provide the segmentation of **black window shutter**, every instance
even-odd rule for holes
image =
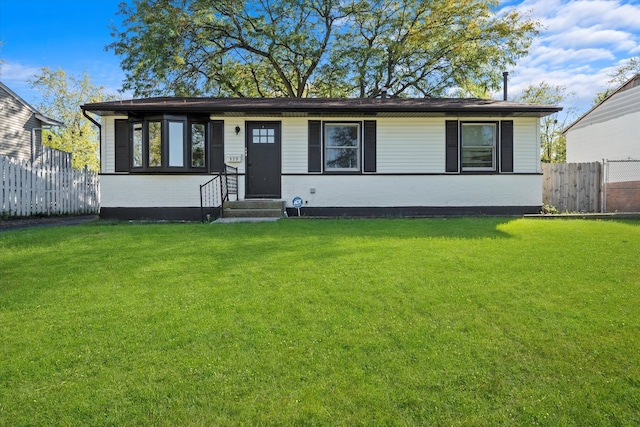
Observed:
[[[313,120],[309,120],[308,125],[308,172],[322,172],[322,160],[321,127],[321,121]]]
[[[376,121],[372,120],[368,121],[364,121],[364,172],[376,172],[376,147],[377,143],[376,126]]]
[[[459,158],[458,125],[458,121],[446,121],[446,134],[445,138],[446,142],[446,172],[459,172]]]
[[[220,172],[224,170],[224,121],[210,121],[210,171]]]
[[[115,128],[115,172],[129,172],[130,166],[130,153],[129,134],[130,124],[128,120],[120,119],[116,119],[114,124]]]
[[[513,172],[513,121],[501,121],[500,126],[501,126],[500,137],[501,135],[500,146],[500,172]]]

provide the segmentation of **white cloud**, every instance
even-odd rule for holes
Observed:
[[[588,27],[596,25],[634,30],[640,29],[640,5],[623,4],[619,1],[591,1],[580,0],[576,1],[546,0],[525,0],[517,8],[522,11],[533,10],[532,17],[541,20],[549,32],[554,33],[561,32],[572,27]]]
[[[607,29],[601,29],[600,25],[586,28],[582,27],[573,27],[561,33],[555,34],[544,39],[547,43],[559,46],[575,48],[599,46],[607,46],[613,50],[618,51],[627,51],[635,48],[637,44],[632,33],[617,30]]]
[[[578,109],[586,111],[590,106],[596,94],[606,89],[609,85],[610,75],[615,68],[627,59],[640,54],[640,3],[634,2],[595,0],[523,0],[515,6],[521,12],[530,11],[532,19],[539,20],[543,27],[532,45],[528,56],[520,60],[513,71],[509,90],[515,96],[530,84],[537,84],[544,81],[552,85],[560,85],[566,87],[567,91],[575,93]]]
[[[556,68],[560,66],[566,67],[576,63],[587,64],[591,62],[605,60],[613,62],[616,58],[610,50],[602,48],[570,49],[543,45],[533,47],[530,52],[530,55],[520,61],[517,68],[546,65],[549,68]]]
[[[38,67],[27,66],[17,63],[9,61],[5,61],[0,66],[0,78],[5,84],[9,85],[9,82],[18,82],[22,84],[28,79],[32,77],[40,71]]]

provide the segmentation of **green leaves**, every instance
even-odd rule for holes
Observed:
[[[54,71],[46,67],[29,81],[30,86],[39,91],[42,97],[42,101],[37,107],[42,113],[65,123],[64,127],[48,129],[43,132],[43,141],[47,146],[72,153],[72,163],[74,168],[81,169],[85,167],[92,171],[99,171],[99,150],[98,129],[83,116],[79,107],[83,104],[111,100],[115,99],[115,96],[106,94],[102,86],[95,86],[86,72],[80,77],[68,75],[61,68]]]
[[[498,2],[437,0],[426,2],[415,0],[356,0],[348,2],[336,0],[283,0],[268,2],[253,2],[246,0],[135,0],[132,6],[121,5],[122,26],[112,28],[115,41],[107,47],[123,58],[121,64],[127,76],[123,89],[133,91],[136,96],[175,95],[326,97],[376,97],[386,88],[391,96],[449,96],[456,88],[458,94],[483,93],[499,87],[502,70],[527,53],[532,37],[536,35],[539,23],[515,10],[500,14],[496,12]]]
[[[566,163],[566,138],[561,132],[576,116],[576,107],[565,107],[561,113],[555,113],[541,119],[540,126],[541,160],[546,163]],[[574,95],[567,92],[566,87],[559,85],[553,86],[543,81],[536,85],[531,85],[526,88],[518,101],[537,104],[560,105]]]

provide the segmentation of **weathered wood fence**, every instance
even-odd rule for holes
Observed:
[[[41,160],[35,162],[27,161],[21,161],[6,157],[0,155],[0,216],[17,217],[36,215],[90,214],[99,213],[99,184],[97,174],[85,170],[78,170],[71,168],[71,155],[55,150],[43,156]]]
[[[543,179],[543,203],[553,206],[561,212],[601,212],[601,206],[602,164],[597,162],[590,163],[570,163],[564,164],[542,163]]]

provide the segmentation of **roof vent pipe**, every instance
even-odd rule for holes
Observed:
[[[386,86],[381,88],[381,97],[382,99],[386,99],[387,97],[388,88]]]
[[[503,100],[506,101],[507,101],[508,97],[508,86],[507,88],[508,77],[509,73],[505,71],[504,73],[503,71]]]

